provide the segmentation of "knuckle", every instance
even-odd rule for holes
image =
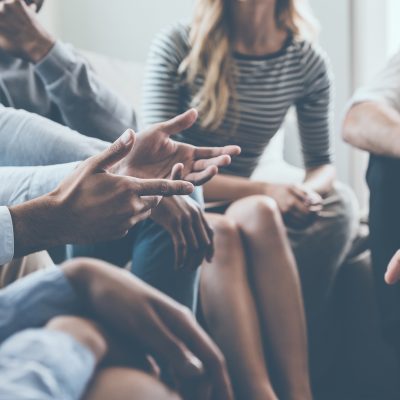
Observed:
[[[168,193],[169,191],[169,187],[167,183],[168,182],[162,181],[164,182],[160,182],[159,189],[161,195],[164,195]]]
[[[192,311],[186,306],[180,306],[179,313],[180,311],[181,318],[190,322],[192,322],[194,318]]]

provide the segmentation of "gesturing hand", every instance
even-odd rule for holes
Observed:
[[[170,233],[173,242],[175,253],[175,267],[178,268],[184,266],[191,269],[197,268],[205,257],[210,263],[214,251],[213,246],[213,232],[206,220],[200,206],[190,197],[174,196],[168,198],[164,198],[157,207],[153,210],[151,218],[158,224]]]
[[[182,179],[191,182],[195,185],[202,185],[213,177],[218,171],[218,167],[229,165],[231,161],[231,157],[239,154],[241,149],[237,146],[230,146],[210,148],[206,147],[197,147],[187,144],[174,141],[171,137],[191,127],[196,120],[198,115],[196,110],[192,109],[168,121],[153,125],[138,135],[136,145],[131,153],[118,167],[118,173],[145,178],[153,177],[156,178],[166,178],[170,175],[173,168],[177,163],[182,163],[184,166],[182,173]]]
[[[26,203],[9,208],[14,222],[15,244],[15,253],[20,255],[62,244],[99,242],[118,238],[124,236],[133,225],[140,221],[149,217],[152,209],[158,205],[162,196],[190,194],[194,189],[192,184],[184,181],[162,180],[145,180],[136,178],[114,175],[108,171],[111,167],[126,156],[131,150],[134,144],[134,135],[128,130],[123,136],[103,152],[86,160],[51,193]]]
[[[223,355],[217,347],[197,323],[191,312],[168,297],[133,276],[128,272],[111,266],[98,260],[76,259],[63,264],[63,268],[66,275],[82,297],[91,314],[105,327],[138,345],[144,351],[154,357],[172,370],[173,374],[184,386],[188,385],[192,387],[191,399],[233,400],[233,394]],[[208,394],[199,397],[193,392],[193,388],[200,381]],[[199,387],[199,392],[204,392]]]
[[[37,6],[34,2],[28,6],[23,0],[5,0],[0,2],[0,48],[14,56],[33,62],[39,62],[50,50],[53,46],[55,42],[54,38],[44,29],[37,18],[35,11]]]
[[[79,237],[75,237],[75,242],[83,242],[102,241],[102,239],[117,238],[125,235],[131,227],[140,221],[149,217],[153,208],[157,206],[163,196],[178,194],[187,194],[193,191],[193,186],[189,183],[181,181],[140,179],[131,177],[118,176],[107,172],[111,167],[131,152],[134,145],[135,137],[130,131],[126,131],[109,149],[98,155],[92,157],[82,163],[73,174],[64,181],[60,185],[52,195],[59,199],[70,226],[79,226]]]

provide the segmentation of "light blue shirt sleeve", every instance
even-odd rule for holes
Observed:
[[[0,207],[0,233],[1,231],[0,238],[0,265],[10,262],[13,258],[14,252],[14,238],[13,225],[11,215],[7,207]]]
[[[0,206],[5,205],[10,206],[20,204],[48,193],[55,189],[62,180],[68,175],[72,173],[75,168],[79,165],[79,162],[50,166],[28,167],[0,167],[0,182],[6,182],[6,184],[0,185]]]
[[[0,290],[0,343],[12,335],[25,329],[30,328],[40,327],[47,323],[50,319],[60,315],[79,315],[81,312],[81,307],[78,295],[64,274],[61,268],[55,267],[39,271],[17,281],[4,289]]]
[[[40,116],[23,110],[18,110],[0,105],[0,166],[27,166],[61,164],[83,160],[100,152],[108,147],[109,143],[98,139],[87,137],[62,125]]]

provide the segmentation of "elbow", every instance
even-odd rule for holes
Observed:
[[[354,113],[355,113],[353,108],[351,108],[347,113],[344,120],[342,128],[342,139],[347,143],[351,145],[356,145],[357,133],[357,124],[355,120],[356,119]]]

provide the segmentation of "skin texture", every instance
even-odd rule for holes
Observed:
[[[387,271],[385,275],[385,280],[387,284],[392,285],[397,283],[400,279],[400,250],[396,252],[396,253],[393,257],[388,266]]]
[[[191,269],[197,268],[205,258],[210,262],[214,252],[213,235],[213,231],[206,219],[200,207],[195,201],[188,197],[177,196],[173,196],[168,198],[164,198],[152,213],[151,218],[169,232],[173,242],[175,254],[175,264],[176,268],[185,267]]]
[[[15,242],[15,255],[20,256],[60,244],[73,243],[84,243],[121,237],[125,235],[131,227],[140,221],[149,217],[152,208],[156,207],[160,200],[160,196],[178,194],[187,194],[193,191],[193,185],[187,182],[180,181],[139,179],[126,176],[120,176],[109,172],[110,168],[130,153],[134,145],[135,138],[131,131],[127,132],[104,152],[92,157],[85,161],[51,193],[26,203],[9,208],[13,219]]]
[[[389,105],[381,103],[369,102],[364,102],[355,105],[348,111],[344,123],[342,133],[343,139],[348,143],[356,147],[377,155],[400,158],[400,114],[393,108]]]
[[[182,179],[197,185],[201,185],[208,181],[216,175],[219,167],[229,165],[232,157],[240,153],[240,148],[236,146],[227,146],[220,148],[200,148],[190,145],[173,141],[173,136],[191,127],[198,117],[197,111],[192,109],[167,122],[153,125],[138,135],[135,147],[129,156],[116,166],[117,173],[142,177],[154,177],[165,178],[170,176],[174,179]],[[152,219],[169,232],[174,245],[175,253],[175,263],[176,269],[184,266],[190,269],[198,267],[204,259],[211,259],[213,251],[213,234],[198,205],[191,200],[176,197],[163,200],[153,214]]]
[[[229,164],[232,156],[241,151],[237,146],[228,146],[221,148],[201,148],[178,143],[169,137],[189,127],[196,121],[197,114],[196,110],[190,110],[170,120],[150,127],[136,137],[132,130],[127,130],[108,150],[85,161],[50,194],[15,207],[10,207],[15,233],[15,255],[20,256],[43,249],[66,243],[90,243],[123,237],[134,224],[150,216],[150,210],[158,205],[162,196],[181,195],[190,194],[193,190],[193,183],[160,179],[166,177],[181,177],[187,181],[202,183],[213,177],[217,172],[219,166]]]
[[[227,400],[234,399],[223,356],[216,346],[196,322],[191,312],[168,297],[134,277],[126,271],[119,269],[97,260],[76,259],[65,263],[62,267],[64,272],[76,290],[86,308],[86,313],[97,323],[113,335],[120,342],[133,343],[143,353],[163,362],[175,377],[177,390],[183,393],[183,397],[193,399],[204,399]],[[191,397],[185,396],[185,386],[191,387]]]

